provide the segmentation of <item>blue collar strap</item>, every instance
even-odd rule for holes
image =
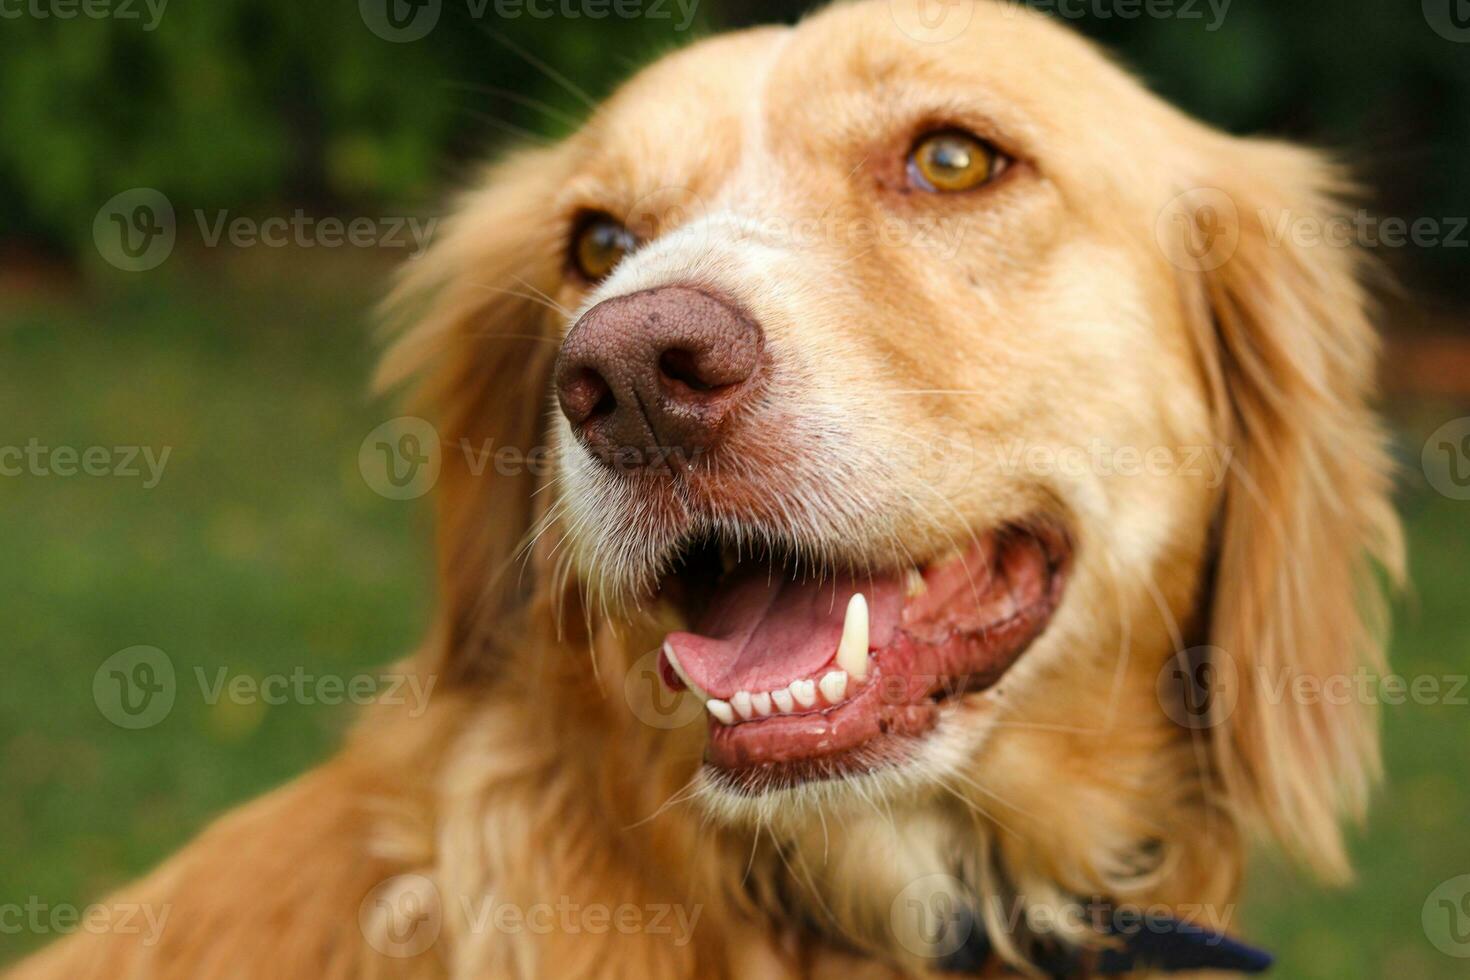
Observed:
[[[1118,943],[1110,948],[1094,951],[1067,951],[1052,947],[1035,959],[1036,965],[1052,980],[1082,980],[1146,970],[1164,973],[1205,970],[1253,974],[1265,973],[1273,963],[1272,955],[1199,925],[1171,918],[1151,917],[1146,924],[1135,929],[1109,931]],[[975,922],[964,945],[942,963],[942,969],[954,973],[980,974],[993,963],[993,947],[981,923]]]

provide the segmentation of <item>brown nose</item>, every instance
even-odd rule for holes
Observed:
[[[714,445],[733,413],[754,392],[764,340],[757,323],[725,301],[691,287],[667,286],[613,298],[597,304],[576,323],[564,341],[556,367],[556,386],[561,409],[588,450],[609,466],[624,468],[652,467],[680,460],[687,462]]]

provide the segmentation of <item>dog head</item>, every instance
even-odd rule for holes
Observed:
[[[1222,895],[1232,888],[1237,817],[1264,825],[1325,873],[1345,869],[1338,817],[1360,811],[1377,765],[1374,726],[1367,708],[1280,697],[1292,676],[1345,674],[1376,655],[1372,559],[1398,564],[1382,435],[1366,406],[1375,352],[1356,256],[1340,248],[1295,246],[1277,222],[1326,217],[1341,186],[1335,169],[1305,149],[1220,134],[1172,110],[1073,33],[1008,4],[946,5],[936,22],[917,4],[873,1],[833,7],[796,25],[705,40],[638,73],[565,142],[512,157],[489,172],[403,287],[416,324],[388,358],[385,380],[421,375],[442,436],[440,670],[457,677],[494,674],[537,594],[569,598],[592,639],[612,624],[621,667],[652,649],[667,684],[707,704],[698,723],[659,738],[704,743],[701,800],[731,826],[767,820],[781,837],[826,848],[827,814],[846,813],[848,841],[887,834],[906,857],[880,870],[857,843],[815,873],[815,888],[844,873],[894,887],[929,866],[1064,894]],[[525,466],[486,462],[504,448],[530,455]]]

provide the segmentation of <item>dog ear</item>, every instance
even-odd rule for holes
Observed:
[[[1357,693],[1359,669],[1382,672],[1383,572],[1395,582],[1402,573],[1402,542],[1389,497],[1391,482],[1385,435],[1370,409],[1377,349],[1360,251],[1323,229],[1346,229],[1339,208],[1347,187],[1335,169],[1315,153],[1279,143],[1228,139],[1211,149],[1212,186],[1181,194],[1158,227],[1180,230],[1165,248],[1185,274],[1220,441],[1233,455],[1220,506],[1208,625],[1217,702],[1211,731],[1219,779],[1233,806],[1325,877],[1343,879],[1350,873],[1339,818],[1361,819],[1380,771],[1376,707]]]
[[[375,385],[381,392],[412,380],[411,409],[434,423],[440,442],[440,472],[436,485],[438,608],[430,641],[432,668],[447,683],[480,673],[493,659],[495,641],[515,632],[512,621],[535,587],[535,572],[519,553],[534,519],[534,490],[546,478],[549,376],[559,342],[554,302],[564,255],[560,227],[548,217],[564,171],[561,149],[527,151],[492,168],[478,188],[463,196],[441,227],[431,248],[407,268],[386,305],[390,323],[406,325],[381,362]]]

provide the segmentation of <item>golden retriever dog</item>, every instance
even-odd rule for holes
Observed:
[[[486,172],[390,303],[403,328],[384,360],[382,385],[407,388],[439,434],[437,619],[420,652],[403,666],[437,682],[426,714],[376,705],[333,761],[215,823],[181,853],[110,901],[169,912],[160,936],[79,933],[19,965],[19,978],[1054,976],[1251,973],[1267,966],[1235,908],[1248,841],[1268,836],[1329,880],[1349,873],[1340,824],[1361,816],[1379,769],[1372,710],[1302,691],[1380,660],[1383,596],[1401,564],[1382,430],[1370,410],[1376,348],[1358,255],[1278,233],[1284,222],[1327,220],[1346,185],[1338,169],[1305,148],[1218,133],[1170,108],[1067,28],[1009,4],[865,0],[828,7],[797,24],[701,40],[636,74],[564,142],[515,155]]]

